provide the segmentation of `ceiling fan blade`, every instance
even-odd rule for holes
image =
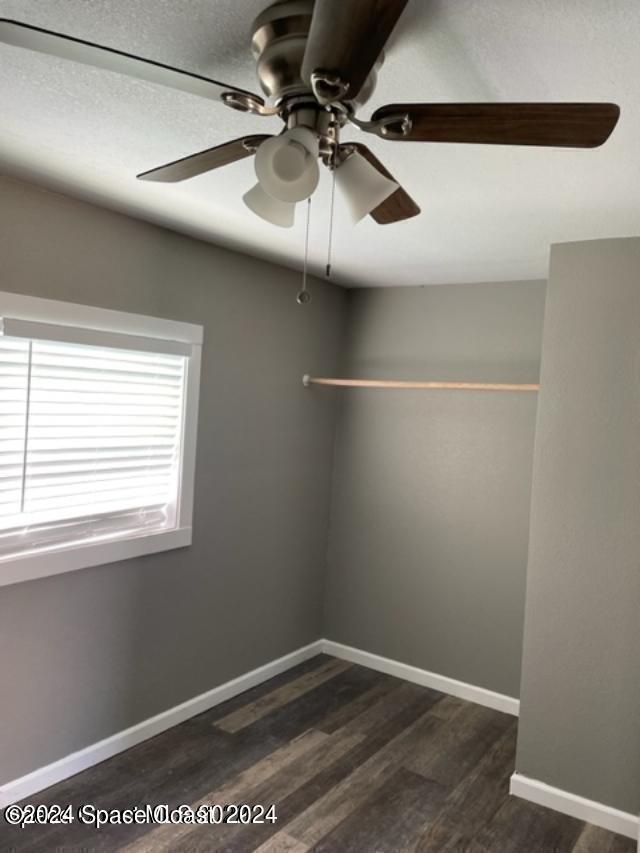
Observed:
[[[213,100],[225,100],[224,95],[238,95],[247,96],[258,105],[264,105],[263,99],[253,94],[197,74],[174,68],[164,64],[69,36],[8,19],[0,19],[0,43],[6,44],[118,73]]]
[[[568,147],[586,148],[597,147],[606,141],[617,123],[620,111],[617,105],[609,103],[471,103],[467,104],[398,104],[383,106],[373,114],[372,121],[376,122],[395,116],[407,116],[412,124],[406,135],[402,135],[399,122],[380,127],[375,131],[383,138],[408,141]]]
[[[270,137],[269,135],[254,135],[237,139],[223,144],[171,162],[136,175],[139,180],[161,182],[179,182],[226,165],[254,154],[260,144]]]
[[[355,99],[375,64],[408,0],[319,0],[315,0],[311,25],[302,67],[302,77],[307,83],[311,82],[313,72],[320,70],[326,75],[338,77],[348,88],[344,96],[348,100]],[[342,93],[336,91],[336,98]]]
[[[383,225],[405,220],[420,214],[421,210],[418,206],[400,185],[399,188],[394,192],[369,214],[377,223]],[[397,183],[394,177],[378,159],[369,148],[359,143],[347,143],[340,148],[348,155],[353,148],[362,156],[378,171],[387,178]]]

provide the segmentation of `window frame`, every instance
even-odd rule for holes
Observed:
[[[101,542],[80,542],[50,547],[0,561],[0,587],[30,580],[101,565],[191,545],[198,414],[203,327],[195,324],[74,303],[0,291],[0,316],[28,322],[45,323],[95,331],[101,339],[105,334],[134,336],[187,345],[183,402],[183,412],[179,478],[175,527]]]

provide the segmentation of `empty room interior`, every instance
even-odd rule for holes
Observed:
[[[640,848],[640,7],[636,0],[457,0],[139,0],[135,2],[0,0],[0,851],[213,851],[275,853],[636,853]]]

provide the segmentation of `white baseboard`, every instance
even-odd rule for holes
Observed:
[[[596,801],[590,800],[525,776],[515,772],[510,779],[510,794],[562,813],[632,839],[639,838],[639,818],[635,815],[618,810]]]
[[[137,724],[8,783],[0,787],[0,808],[30,796],[99,763],[227,700],[265,681],[322,652],[358,664],[480,704],[514,715],[518,715],[519,703],[517,699],[510,697],[331,641],[319,640]]]
[[[460,681],[387,658],[325,639],[321,641],[322,652],[415,683],[443,692],[474,703],[483,705],[518,717],[519,711],[519,699]]]
[[[271,678],[320,653],[324,653],[513,715],[519,713],[519,701],[514,698],[328,640],[324,639],[310,644],[111,736],[0,787],[0,809],[39,792],[193,717]],[[632,838],[638,835],[638,821],[637,817],[563,791],[515,773],[511,779],[511,793],[537,803]]]
[[[322,652],[322,640],[310,644],[210,690],[133,726],[8,783],[0,787],[0,809],[38,792],[74,775],[195,716],[269,679]]]

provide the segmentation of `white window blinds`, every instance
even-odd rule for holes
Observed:
[[[6,336],[21,333],[6,320],[4,337],[0,336],[0,560],[46,546],[55,547],[96,539],[135,535],[175,527],[179,486],[184,392],[187,357],[178,351],[153,352],[148,340],[144,346],[128,349],[122,335],[115,347],[29,337]]]

